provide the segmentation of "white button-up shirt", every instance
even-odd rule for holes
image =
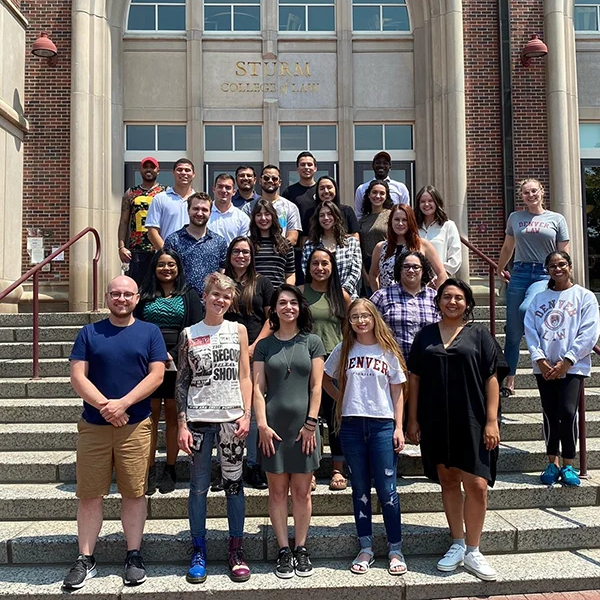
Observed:
[[[249,232],[250,219],[246,214],[239,209],[231,205],[227,211],[221,212],[214,202],[208,226],[211,230],[224,238],[229,245],[233,239],[239,236],[248,236]]]

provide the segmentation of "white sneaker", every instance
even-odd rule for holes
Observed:
[[[443,558],[438,561],[437,565],[437,569],[444,572],[450,572],[455,570],[458,566],[462,566],[465,555],[466,549],[465,547],[459,544],[452,544],[448,551],[445,554]]]
[[[464,559],[464,565],[465,569],[477,576],[479,578],[485,581],[495,581],[497,578],[497,574],[494,568],[490,566],[485,557],[477,550],[465,554]]]

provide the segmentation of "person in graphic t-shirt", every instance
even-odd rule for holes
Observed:
[[[556,251],[546,256],[545,265],[550,277],[547,289],[535,296],[525,316],[525,334],[542,403],[544,432],[549,463],[540,477],[543,484],[551,485],[560,481],[563,485],[580,486],[580,480],[573,466],[573,461],[576,455],[577,431],[577,411],[583,379],[591,374],[591,352],[598,339],[599,329],[598,303],[593,292],[573,283],[571,276],[572,270],[572,261],[568,252]],[[564,467],[559,468],[559,447]]]
[[[526,210],[513,212],[509,216],[506,227],[506,235],[498,262],[498,275],[507,282],[509,278],[505,269],[514,252],[514,261],[506,294],[506,335],[504,352],[510,369],[510,373],[501,389],[501,396],[506,397],[514,394],[514,378],[518,362],[520,344],[524,331],[524,318],[528,308],[535,295],[546,289],[549,277],[544,268],[544,262],[548,254],[556,250],[569,252],[569,233],[565,218],[560,214],[546,209],[544,205],[544,188],[537,179],[526,179],[520,183],[519,188]]]
[[[396,489],[397,455],[404,447],[403,423],[404,387],[406,380],[406,367],[398,345],[373,303],[361,298],[354,301],[348,309],[348,319],[344,322],[343,341],[334,348],[325,364],[324,388],[336,402],[336,422],[344,455],[352,478],[352,493],[355,521],[361,550],[350,566],[354,574],[365,574],[374,562],[372,531],[371,480],[373,479],[382,511],[388,542],[389,574],[401,575],[408,571],[402,550],[400,505]]]
[[[154,249],[148,237],[145,221],[150,206],[154,197],[165,190],[165,187],[156,181],[160,170],[158,161],[152,157],[147,157],[141,160],[139,170],[142,180],[142,184],[129,188],[122,197],[121,214],[118,231],[118,243],[119,257],[122,263],[129,264],[128,275],[134,279],[139,286],[145,277],[154,254]]]
[[[203,296],[206,312],[204,320],[183,330],[181,334],[176,390],[179,448],[191,457],[191,477],[188,507],[193,550],[186,578],[189,583],[201,583],[206,580],[206,532],[207,494],[210,484],[212,447],[216,437],[220,452],[221,471],[226,498],[229,529],[229,569],[232,580],[238,582],[247,581],[250,577],[250,571],[245,559],[243,544],[245,505],[242,475],[244,447],[250,424],[252,393],[250,374],[247,331],[244,325],[223,319],[236,297],[236,282],[216,271],[206,277]]]

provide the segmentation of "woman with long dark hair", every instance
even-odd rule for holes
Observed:
[[[335,429],[339,431],[340,440],[352,479],[352,493],[355,521],[360,549],[350,568],[354,574],[365,574],[374,562],[372,531],[371,484],[373,479],[381,508],[388,542],[389,574],[402,575],[407,569],[402,550],[400,505],[396,489],[397,455],[404,447],[403,416],[406,368],[401,352],[391,332],[370,300],[360,298],[350,305],[343,329],[343,342],[337,345],[327,360],[325,366],[324,387],[335,400]]]
[[[361,263],[362,259],[360,245],[356,238],[347,234],[344,228],[341,211],[333,202],[325,200],[319,205],[311,217],[309,234],[302,251],[302,271],[306,271],[309,257],[315,248],[324,248],[335,255],[337,269],[342,287],[352,298],[357,296],[357,288],[361,273]]]
[[[326,354],[325,359],[342,340],[342,324],[345,319],[347,308],[351,301],[349,294],[342,288],[337,268],[335,254],[324,248],[315,248],[308,257],[305,274],[305,284],[300,287],[309,305],[313,321],[313,332],[320,338],[324,345]],[[347,481],[343,474],[343,463],[344,459],[339,439],[334,426],[334,400],[324,389],[322,396],[321,407],[321,413],[327,423],[329,431],[329,443],[331,450],[333,467],[331,479],[329,486],[330,490],[344,490],[347,486]],[[313,490],[317,483],[313,482]]]
[[[572,261],[570,255],[563,251],[554,251],[546,257],[545,266],[549,274],[548,289],[536,295],[530,305],[525,317],[525,334],[542,403],[544,432],[549,463],[539,479],[546,485],[551,485],[559,481],[567,486],[580,486],[580,479],[572,464],[576,455],[578,402],[584,378],[591,375],[591,354],[598,339],[599,331],[598,302],[592,292],[574,283],[572,279]],[[559,462],[559,452],[562,457],[562,468]]]
[[[311,485],[313,472],[319,465],[321,456],[318,420],[322,389],[324,346],[318,336],[312,333],[312,319],[308,303],[297,287],[285,284],[273,293],[269,318],[274,333],[257,344],[254,356],[254,404],[259,432],[259,444],[262,456],[262,465],[267,473],[269,492],[269,515],[279,547],[276,575],[281,578],[289,578],[295,575],[304,577],[312,575],[313,571],[306,540],[312,512]],[[288,511],[288,492],[291,492],[296,547],[293,553],[289,546],[287,521]]]
[[[408,360],[409,378],[409,396],[407,438],[413,443],[420,444],[424,471],[427,477],[441,484],[443,503],[453,542],[450,548],[437,565],[438,570],[448,572],[462,565],[482,580],[494,581],[497,573],[478,549],[487,507],[487,488],[494,485],[500,437],[499,428],[499,386],[508,369],[500,347],[485,326],[473,322],[472,318],[475,302],[471,288],[461,280],[449,278],[437,289],[436,302],[442,316],[441,322],[425,326],[415,337]]]
[[[447,276],[442,264],[432,244],[419,236],[418,228],[414,213],[409,205],[394,205],[389,216],[386,239],[378,243],[373,251],[371,267],[369,273],[370,288],[375,291],[391,285],[395,282],[394,275],[394,267],[397,256],[407,251],[414,251],[419,252],[425,256],[433,268],[437,285],[441,284]]]
[[[421,188],[415,198],[415,215],[420,237],[429,241],[437,253],[447,273],[451,276],[455,275],[462,265],[462,252],[460,235],[456,224],[448,218],[444,208],[444,202],[440,193],[434,186],[428,185]]]
[[[225,274],[236,282],[238,296],[236,305],[226,313],[225,319],[243,324],[248,331],[249,354],[252,359],[257,342],[271,334],[268,318],[273,291],[273,287],[269,279],[256,272],[254,252],[254,246],[248,237],[241,236],[232,240],[227,253],[225,267]],[[257,444],[258,432],[254,413],[253,413],[246,445],[247,451],[247,469],[245,475],[245,482],[257,489],[265,489],[267,485],[265,475],[257,461]]]
[[[256,271],[269,279],[275,289],[285,283],[295,284],[295,267],[293,246],[283,235],[278,215],[270,201],[259,199],[252,210],[250,217],[250,238],[254,246]]]
[[[134,312],[134,316],[144,321],[155,323],[161,330],[169,355],[170,363],[167,368],[163,382],[153,395],[151,402],[152,410],[153,432],[147,495],[155,494],[157,488],[157,480],[155,462],[158,428],[163,400],[166,425],[166,463],[162,481],[158,485],[160,493],[168,493],[174,491],[176,480],[175,464],[178,453],[177,430],[177,410],[175,400],[175,385],[179,346],[179,337],[182,330],[203,319],[204,307],[196,291],[186,285],[182,262],[177,252],[171,249],[163,249],[155,252],[140,291],[140,300]]]

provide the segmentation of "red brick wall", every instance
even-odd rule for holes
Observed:
[[[533,177],[540,180],[546,189],[546,200],[549,200],[549,169],[548,136],[545,93],[546,89],[545,72],[545,59],[541,58],[533,59],[528,67],[521,66],[520,52],[534,32],[543,39],[543,0],[529,0],[525,2],[513,0],[511,4],[512,91],[514,128],[515,166],[515,187],[524,178]],[[523,204],[519,194],[515,199],[515,209],[521,209]]]
[[[491,258],[497,260],[503,240],[504,224],[502,137],[499,38],[499,19],[497,3],[489,0],[463,0],[464,59],[465,65],[467,160],[467,186],[469,229],[468,236],[471,242]],[[471,274],[488,274],[488,269],[482,261],[471,255],[470,260]]]
[[[20,9],[21,5],[21,0],[11,0],[11,1],[16,7]]]
[[[70,102],[71,80],[71,0],[20,0],[20,8],[30,25],[26,38],[25,93],[25,114],[31,126],[24,144],[23,209],[23,271],[29,270],[30,266],[25,243],[27,227],[40,227],[44,230],[45,246],[48,250],[69,240],[70,180]],[[29,50],[41,31],[46,31],[58,49],[56,66],[48,66],[46,59],[33,56]],[[53,262],[51,273],[43,273],[41,279],[45,281],[60,281],[68,278],[68,252],[63,263]]]

